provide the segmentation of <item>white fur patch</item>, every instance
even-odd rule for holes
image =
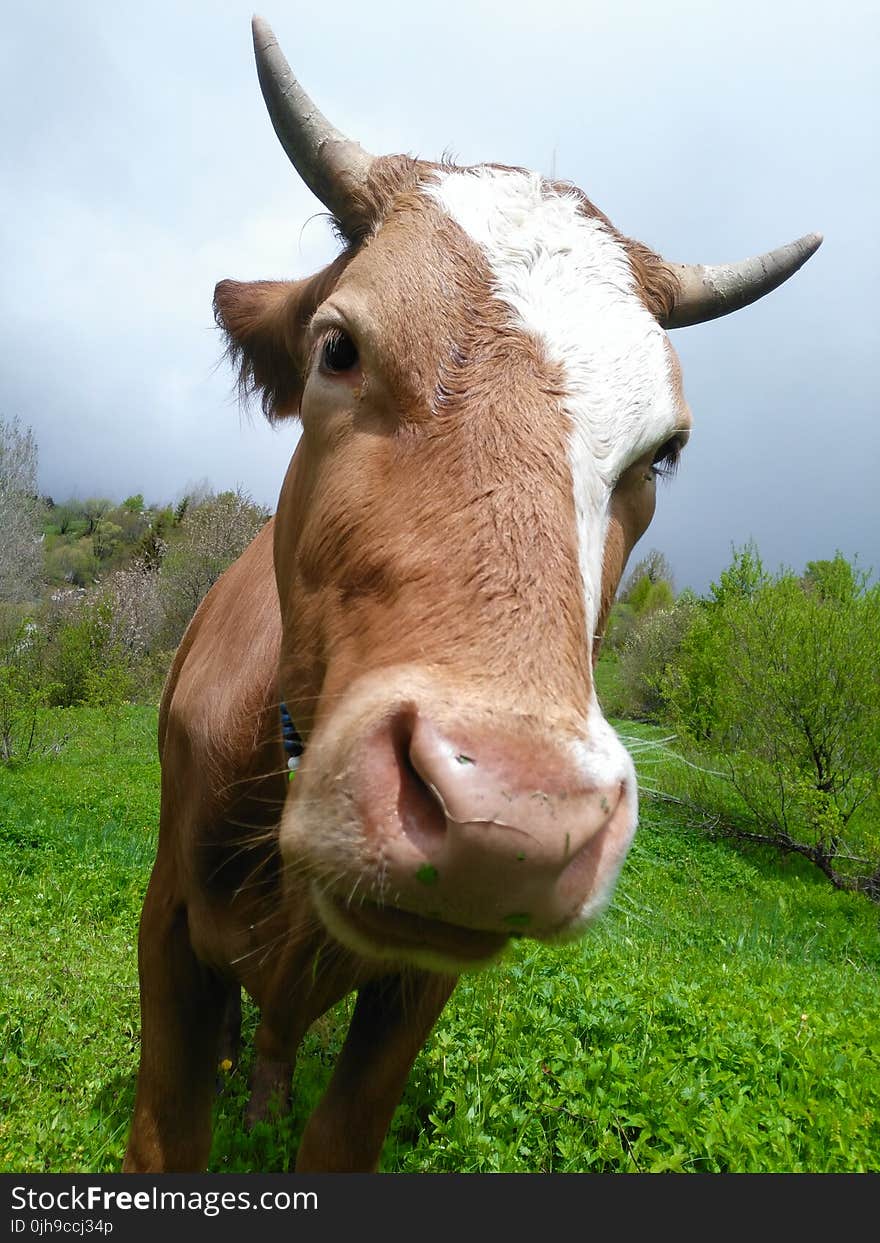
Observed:
[[[573,480],[580,566],[586,606],[587,650],[591,650],[600,601],[603,556],[611,492],[623,468],[671,434],[677,419],[677,404],[664,332],[640,300],[626,250],[601,221],[582,215],[576,194],[557,192],[536,174],[481,167],[476,170],[444,173],[424,190],[481,247],[492,273],[496,297],[511,308],[515,326],[541,340],[549,360],[562,365],[567,380],[564,407],[570,419],[569,461]]]

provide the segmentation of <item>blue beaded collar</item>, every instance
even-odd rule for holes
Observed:
[[[283,745],[287,756],[288,778],[292,779],[299,766],[304,749],[304,745],[285,704],[281,702],[280,709]]]

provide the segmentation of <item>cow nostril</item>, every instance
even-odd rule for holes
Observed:
[[[425,855],[430,855],[446,832],[446,818],[443,806],[435,790],[422,778],[411,759],[410,750],[414,726],[414,716],[406,712],[396,720],[392,729],[393,741],[399,775],[397,808],[400,825],[405,836]],[[432,884],[436,879],[436,871],[427,863],[417,878],[424,884]]]
[[[444,836],[446,831],[446,818],[443,807],[434,790],[426,784],[406,753],[400,757],[401,784],[398,799],[398,811],[401,825],[405,834],[417,847],[426,852]]]

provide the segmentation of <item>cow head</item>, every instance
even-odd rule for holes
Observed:
[[[733,268],[677,267],[621,235],[579,190],[525,171],[491,165],[463,169],[400,157],[372,158],[329,126],[295,81],[268,27],[255,18],[254,35],[261,83],[275,128],[297,169],[335,215],[346,245],[336,262],[307,281],[218,284],[215,304],[245,389],[259,391],[269,417],[299,416],[303,432],[282,490],[275,523],[275,568],[283,625],[279,689],[307,745],[282,815],[281,846],[293,887],[307,886],[319,918],[340,943],[370,957],[455,969],[490,959],[512,934],[563,939],[577,934],[606,900],[637,823],[633,762],[599,711],[591,666],[627,556],[652,519],[658,476],[674,468],[691,426],[677,360],[665,330],[736,310],[782,282],[817,248],[816,235]]]

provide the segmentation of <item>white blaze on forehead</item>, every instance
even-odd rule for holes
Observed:
[[[602,222],[581,213],[577,194],[556,191],[537,174],[483,167],[472,171],[443,173],[424,190],[480,247],[492,272],[495,296],[512,309],[514,325],[541,341],[548,359],[562,366],[566,380],[564,408],[570,420],[569,461],[573,480],[580,567],[584,588],[590,651],[597,619],[610,494],[621,470],[670,435],[676,424],[677,406],[664,332],[637,295],[635,278],[625,249]]]

